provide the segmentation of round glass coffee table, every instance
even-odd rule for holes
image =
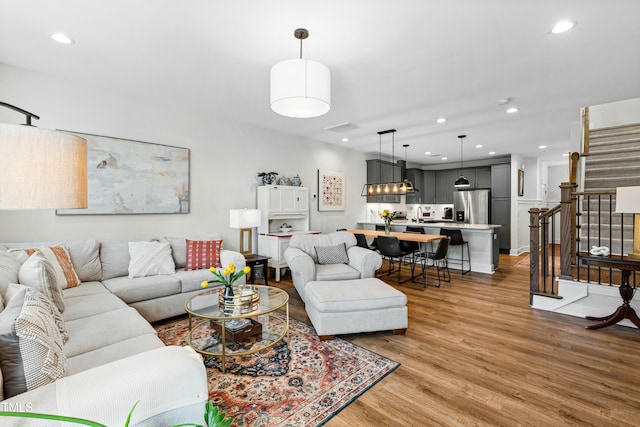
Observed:
[[[285,338],[289,339],[289,297],[287,293],[279,288],[260,285],[233,285],[233,291],[238,295],[244,290],[255,290],[259,295],[259,300],[248,309],[238,310],[232,314],[225,314],[224,308],[219,306],[219,294],[224,291],[224,287],[214,288],[192,297],[185,302],[185,309],[189,317],[189,331],[187,335],[187,342],[195,350],[200,353],[221,358],[221,370],[224,374],[226,367],[226,357],[231,356],[239,356],[255,353],[273,346]],[[284,319],[274,312],[284,307],[285,311]]]

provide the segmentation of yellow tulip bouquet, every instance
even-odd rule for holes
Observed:
[[[389,234],[390,232],[390,228],[392,220],[393,221],[397,218],[397,214],[395,211],[391,211],[386,209],[381,212],[380,211],[380,216],[383,220],[385,224],[385,234]]]
[[[233,262],[230,262],[226,268],[221,273],[218,269],[214,267],[210,267],[209,271],[217,278],[208,281],[204,281],[201,283],[201,287],[204,288],[208,287],[210,283],[220,283],[227,287],[231,287],[237,279],[250,272],[251,268],[247,266],[244,269],[237,271],[235,266]]]

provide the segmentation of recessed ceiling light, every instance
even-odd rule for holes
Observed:
[[[432,153],[430,151],[426,151],[425,154],[425,155],[429,155]]]
[[[442,124],[440,123],[444,123],[448,120],[446,118],[442,117],[441,117],[437,119],[436,122]]]
[[[52,39],[62,44],[70,45],[75,43],[75,41],[66,35],[62,33],[55,33],[51,35]]]
[[[342,138],[342,142],[349,142],[349,138]]]
[[[487,154],[491,155],[495,155],[496,154],[495,151],[492,151]]]
[[[540,149],[544,149],[548,147],[545,145],[541,145],[537,147]]]
[[[506,111],[508,114],[512,114],[517,112],[520,110],[516,107],[511,107],[506,110]]]
[[[442,157],[441,160],[447,160],[447,157]]]
[[[578,23],[574,21],[570,21],[564,20],[566,21],[561,21],[556,24],[551,30],[552,35],[553,34],[558,34],[566,32],[574,28],[577,24]]]
[[[475,145],[475,148],[481,148],[484,146],[481,144],[477,144],[479,145]]]

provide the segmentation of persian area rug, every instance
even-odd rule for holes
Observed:
[[[399,363],[339,338],[327,341],[320,341],[312,327],[290,318],[290,343],[281,342],[273,347],[254,354],[227,358],[227,372],[223,375],[219,369],[220,359],[205,355],[204,360],[207,371],[209,387],[209,397],[221,410],[234,418],[233,426],[297,426],[320,426],[375,384],[398,367]],[[167,345],[187,345],[188,319],[184,318],[154,325],[161,340]]]

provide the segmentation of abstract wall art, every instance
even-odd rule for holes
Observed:
[[[87,140],[88,176],[88,209],[57,209],[56,215],[117,214],[182,214],[189,213],[189,183],[190,149],[117,138],[73,132]]]

